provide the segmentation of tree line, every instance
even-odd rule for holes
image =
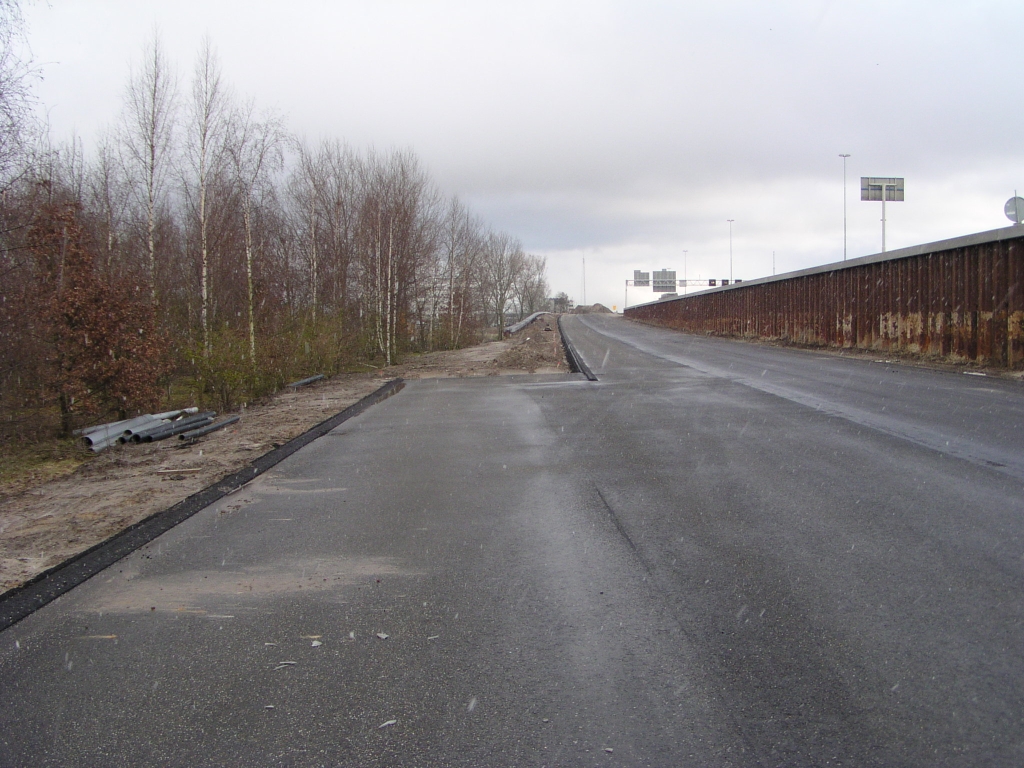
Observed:
[[[209,40],[203,43],[189,77],[180,80],[156,37],[128,73],[121,114],[88,151],[78,138],[54,145],[32,122],[31,65],[13,54],[0,61],[0,339],[0,405],[4,436],[31,436],[57,429],[65,434],[85,421],[168,405],[210,403],[224,408],[265,395],[304,375],[386,367],[411,352],[458,348],[501,333],[503,325],[548,306],[545,259],[526,253],[515,236],[489,228],[457,198],[444,196],[411,151],[358,150],[335,138],[309,143],[290,134],[281,115],[235,95],[222,77],[218,58]],[[19,18],[14,0],[0,0],[1,36],[17,37]]]

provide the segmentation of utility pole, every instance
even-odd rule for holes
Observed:
[[[684,277],[683,282],[684,292],[684,296],[686,295],[687,287],[687,266],[686,268],[688,250],[683,249],[684,257]]]
[[[733,251],[732,230],[733,218],[728,220],[729,226],[729,244],[730,266],[730,284],[734,283],[733,274]]]

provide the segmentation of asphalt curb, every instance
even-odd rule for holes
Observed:
[[[96,545],[41,573],[25,584],[0,594],[0,633],[4,630],[182,522],[211,504],[232,493],[294,453],[346,421],[401,390],[406,383],[398,377],[357,402],[293,439],[258,458],[246,466],[166,509],[155,513]]]
[[[561,314],[558,318],[558,327],[570,366],[576,372],[581,372],[589,381],[598,381],[598,378],[584,361],[582,357],[564,331]]]

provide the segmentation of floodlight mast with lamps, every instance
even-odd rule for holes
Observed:
[[[847,260],[847,185],[846,160],[852,155],[848,154],[842,154],[838,155],[843,159],[843,197],[844,219],[844,261]]]

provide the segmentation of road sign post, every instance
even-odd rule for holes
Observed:
[[[1024,198],[1018,197],[1015,192],[1015,196],[1007,200],[1004,206],[1004,213],[1008,219],[1017,225],[1024,223]]]
[[[897,177],[861,177],[861,201],[882,201],[882,252],[886,252],[886,223],[885,204],[887,200],[891,202],[904,201],[904,179]]]

